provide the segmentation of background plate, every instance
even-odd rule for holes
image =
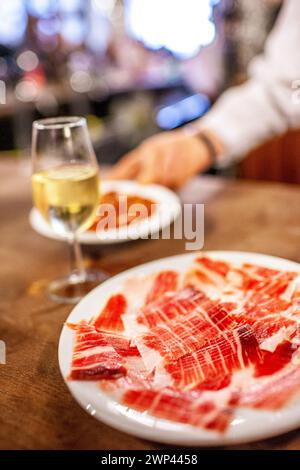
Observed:
[[[167,227],[177,218],[181,210],[181,205],[178,196],[172,191],[160,185],[142,185],[133,181],[104,180],[101,184],[101,192],[106,193],[112,191],[119,192],[123,194],[133,194],[148,198],[158,205],[157,209],[150,218],[141,221],[119,229],[106,231],[102,234],[97,234],[92,231],[86,231],[79,234],[78,239],[81,244],[108,244],[124,242],[140,238],[145,238],[150,234],[155,234]],[[50,225],[46,222],[36,208],[32,208],[29,216],[29,220],[32,228],[40,234],[51,239],[62,240],[67,240],[66,236],[60,235],[54,232]]]

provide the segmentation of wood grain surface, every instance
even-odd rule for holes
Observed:
[[[31,229],[28,222],[28,215],[31,205],[29,177],[25,166],[4,160],[0,162],[0,220],[1,234],[0,257],[0,340],[5,341],[7,349],[7,363],[0,366],[0,449],[159,449],[164,447],[119,432],[97,421],[81,409],[70,395],[59,373],[57,355],[58,340],[63,323],[71,310],[70,306],[55,304],[46,297],[45,288],[50,280],[68,271],[67,249],[65,244],[43,238]],[[264,253],[279,256],[300,262],[300,187],[279,184],[220,180],[209,177],[201,177],[192,181],[181,193],[183,200],[189,202],[205,202],[205,250],[241,250]],[[87,264],[101,267],[113,275],[128,268],[147,261],[184,252],[184,240],[151,240],[133,242],[112,247],[84,249]],[[273,439],[233,448],[262,449],[300,449],[300,430]]]

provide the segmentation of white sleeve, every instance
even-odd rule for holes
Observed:
[[[274,135],[281,134],[289,128],[294,128],[300,126],[300,100],[295,99],[295,85],[300,85],[300,0],[286,0],[275,25],[267,40],[264,54],[253,59],[249,67],[249,80],[244,84],[230,89],[224,93],[204,118],[199,121],[200,127],[209,129],[216,133],[222,140],[226,150],[219,160],[220,166],[225,166],[233,160],[240,158],[250,150]]]

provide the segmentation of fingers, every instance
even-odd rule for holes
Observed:
[[[146,184],[158,182],[159,176],[159,169],[157,163],[155,148],[142,145],[126,155],[116,164],[108,174],[108,178],[117,179],[136,179],[141,183]]]
[[[108,173],[107,177],[113,179],[132,179],[136,178],[139,172],[140,168],[140,153],[139,149],[135,149],[124,156]]]
[[[152,147],[148,149],[145,148],[141,157],[141,163],[139,171],[137,175],[137,180],[143,184],[160,184],[171,188],[175,188],[181,185],[180,180],[177,185],[177,180],[181,179],[181,175],[178,175],[175,169],[174,155],[172,151],[169,153]]]
[[[178,171],[178,161],[180,157],[174,153],[174,149],[171,151],[166,152],[162,164],[162,179],[161,184],[170,188],[174,188],[175,189],[178,185],[178,181],[181,177],[181,175]]]
[[[143,170],[138,176],[137,181],[142,184],[162,184],[148,171]]]
[[[148,184],[160,182],[159,181],[156,154],[151,152],[145,152],[142,157],[142,161],[139,173],[138,172],[137,179],[138,181],[143,184]]]
[[[178,160],[180,156],[176,155],[176,150],[172,147],[158,150],[154,160],[154,157],[151,163],[151,167],[148,171],[147,183],[156,183],[171,188],[175,188],[180,185],[180,181],[182,177],[182,172],[177,171],[178,164]]]
[[[185,135],[172,133],[159,135],[147,140],[134,150],[121,159],[110,172],[109,177],[117,179],[135,179],[141,183],[145,184],[158,183],[173,188],[178,188],[184,185],[188,179],[202,169],[201,161],[202,159],[202,147],[199,148],[199,142]]]

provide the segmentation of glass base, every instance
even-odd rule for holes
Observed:
[[[84,296],[99,284],[109,278],[108,274],[102,271],[92,270],[87,270],[83,273],[73,272],[68,276],[54,280],[49,286],[48,291],[50,299],[59,303],[69,303],[74,304],[81,300]]]

